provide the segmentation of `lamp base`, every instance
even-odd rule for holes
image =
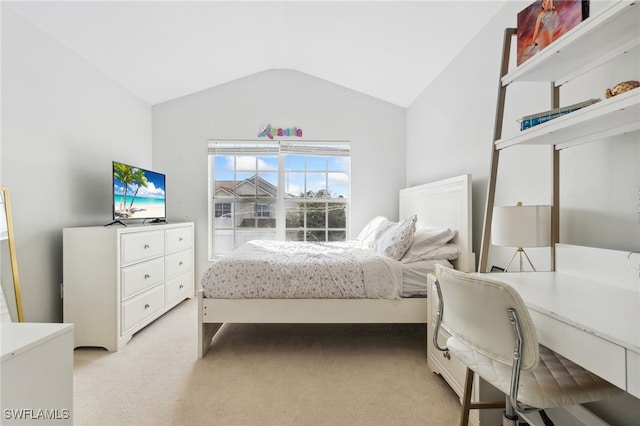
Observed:
[[[505,272],[508,272],[511,265],[517,254],[518,256],[519,254],[519,272],[523,272],[523,257],[526,258],[526,259],[534,272],[537,272],[533,264],[523,248],[522,247],[518,247],[512,257],[509,263],[505,269]]]

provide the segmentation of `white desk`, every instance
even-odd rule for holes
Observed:
[[[73,404],[73,324],[47,323],[2,323],[0,328],[1,358],[1,418],[0,423],[22,425],[44,424],[72,425]]]
[[[517,290],[527,305],[537,330],[540,343],[548,347],[640,399],[640,278],[627,262],[627,252],[582,248],[574,246],[557,245],[557,272],[485,273],[480,275],[507,283]],[[575,253],[581,257],[576,261]]]

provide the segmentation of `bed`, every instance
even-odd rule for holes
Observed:
[[[427,324],[427,297],[400,297],[396,294],[383,298],[218,298],[205,295],[204,287],[197,291],[198,303],[198,356],[203,357],[207,352],[218,329],[225,323],[422,323]],[[462,175],[456,177],[403,189],[399,193],[399,217],[401,221],[415,216],[415,231],[450,228],[456,232],[449,244],[454,244],[458,251],[457,258],[450,261],[457,270],[472,271],[475,265],[475,256],[472,250],[471,189],[471,175]]]

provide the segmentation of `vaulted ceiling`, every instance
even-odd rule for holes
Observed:
[[[152,105],[193,93],[269,69],[293,69],[404,107],[409,106],[415,99],[507,1],[431,1],[89,1],[2,1],[11,9]]]

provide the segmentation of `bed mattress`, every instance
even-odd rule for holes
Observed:
[[[394,299],[400,297],[402,284],[402,267],[398,262],[376,253],[372,250],[360,247],[357,242],[317,243],[254,240],[243,245],[227,255],[215,261],[211,268],[203,275],[202,284],[205,298],[250,298],[299,298],[303,299],[342,298],[383,298]]]
[[[205,298],[232,299],[289,298],[312,299],[341,299],[374,298],[397,299],[401,297],[426,296],[427,276],[435,267],[435,261],[404,264],[364,247],[357,241],[317,243],[254,240],[243,245],[215,262],[203,276],[202,287]]]

